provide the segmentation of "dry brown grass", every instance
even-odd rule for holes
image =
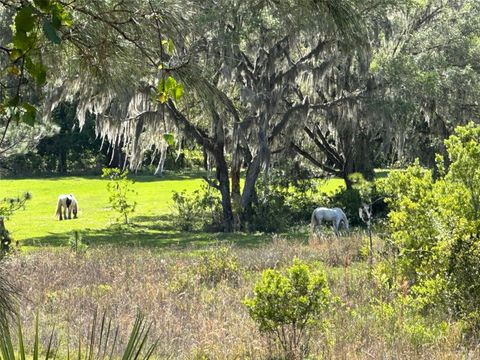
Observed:
[[[22,292],[21,311],[27,333],[32,333],[34,312],[39,311],[45,339],[52,325],[56,324],[60,335],[65,337],[67,333],[87,337],[89,324],[96,308],[106,312],[120,327],[123,334],[133,321],[138,310],[154,323],[152,335],[160,339],[156,358],[173,359],[273,359],[274,349],[267,339],[261,335],[241,302],[250,292],[263,269],[287,267],[295,256],[311,263],[322,262],[326,270],[332,292],[338,299],[330,312],[324,316],[328,322],[326,331],[312,334],[310,353],[315,359],[457,359],[480,357],[480,351],[474,349],[469,355],[461,344],[458,329],[451,325],[445,334],[429,344],[415,344],[399,330],[402,323],[401,317],[387,320],[372,311],[376,298],[380,298],[382,290],[371,276],[365,258],[366,240],[361,234],[340,238],[320,236],[310,237],[308,244],[274,237],[270,243],[257,248],[232,248],[231,252],[237,258],[238,274],[234,281],[225,280],[213,287],[202,282],[199,273],[202,257],[186,251],[179,253],[160,254],[141,249],[96,248],[88,250],[86,254],[78,256],[70,251],[56,251],[42,250],[10,258],[6,266]],[[215,246],[207,251],[218,251]]]

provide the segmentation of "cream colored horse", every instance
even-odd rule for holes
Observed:
[[[338,208],[331,208],[333,209],[323,207],[319,207],[314,210],[312,214],[311,221],[312,232],[320,225],[321,225],[322,221],[332,221],[335,233],[338,235],[340,226],[343,223],[344,228],[348,230],[349,228],[348,220],[345,214],[342,209]]]
[[[66,218],[71,219],[72,212],[74,218],[77,218],[78,208],[78,203],[74,196],[71,194],[68,195],[60,195],[58,198],[56,212],[56,216],[58,216],[59,220],[68,219]],[[68,213],[68,218],[67,215],[67,211]]]

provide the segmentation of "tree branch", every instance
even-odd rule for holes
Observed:
[[[169,110],[177,127],[182,128],[184,132],[189,134],[191,136],[202,146],[209,151],[212,152],[214,151],[214,146],[213,142],[204,131],[193,124],[177,109],[173,101],[170,98],[167,103],[167,107]]]
[[[319,161],[315,158],[309,153],[302,149],[298,146],[292,142],[291,144],[291,148],[300,155],[311,162],[314,165],[329,173],[333,174],[337,176],[341,176],[341,172],[335,169],[330,167]]]
[[[319,140],[312,130],[311,130],[306,126],[305,125],[304,130],[306,133],[310,138],[317,146],[327,157],[329,160],[336,164],[339,168],[343,168],[343,162],[339,161],[338,157],[327,147],[325,145],[322,140]]]
[[[300,110],[304,110],[308,108],[309,107],[308,98],[305,98],[303,103],[302,104],[298,104],[294,106],[289,108],[284,114],[282,118],[279,123],[277,123],[273,129],[272,128],[271,134],[268,139],[269,142],[272,142],[276,136],[278,136],[288,123],[292,114],[297,111]]]
[[[302,64],[313,57],[318,55],[327,45],[333,43],[333,40],[329,39],[329,40],[319,41],[315,47],[310,52],[306,54],[294,63],[290,68],[283,72],[279,74],[275,77],[275,84],[282,83],[285,78],[290,76],[293,73],[297,71]]]

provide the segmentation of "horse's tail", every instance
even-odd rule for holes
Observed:
[[[55,216],[61,217],[61,201],[60,196],[57,201],[57,205],[56,209]]]

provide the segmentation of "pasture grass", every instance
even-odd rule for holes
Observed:
[[[200,247],[220,241],[227,241],[246,246],[256,245],[269,237],[264,234],[247,234],[237,233],[233,234],[192,232],[184,232],[171,226],[172,200],[173,191],[183,191],[192,192],[200,188],[205,182],[197,172],[183,175],[173,174],[161,178],[150,176],[135,176],[134,190],[138,193],[132,199],[137,202],[136,212],[132,218],[132,226],[127,227],[114,224],[115,215],[110,210],[106,186],[108,180],[97,177],[54,177],[30,179],[0,179],[0,198],[17,196],[30,191],[32,198],[23,210],[18,211],[9,219],[7,224],[13,238],[20,243],[25,250],[45,246],[67,246],[72,231],[81,231],[84,240],[91,246],[101,245],[140,246],[155,248],[195,246]],[[78,219],[59,221],[54,216],[58,195],[73,193],[79,202],[79,214]],[[319,180],[320,191],[332,194],[344,183],[341,179]]]
[[[141,311],[152,324],[151,341],[159,340],[154,359],[282,359],[273,343],[259,332],[242,302],[252,291],[263,270],[273,268],[282,270],[291,265],[294,258],[299,258],[313,266],[321,266],[325,271],[333,297],[331,309],[323,314],[324,328],[310,334],[309,359],[474,359],[480,356],[479,348],[462,341],[455,323],[446,324],[440,332],[434,332],[420,324],[412,327],[408,313],[391,309],[395,296],[369,268],[366,261],[364,247],[367,242],[364,234],[356,233],[339,238],[331,236],[310,237],[308,242],[274,236],[257,247],[230,246],[227,253],[237,265],[229,270],[231,275],[213,284],[207,280],[214,269],[205,268],[204,258],[219,251],[218,245],[208,246],[197,256],[187,256],[193,252],[189,247],[166,253],[153,252],[147,248],[130,248],[111,246],[91,248],[83,253],[75,253],[67,249],[42,249],[19,256],[13,254],[4,265],[9,274],[22,274],[13,278],[22,295],[20,305],[25,339],[33,339],[35,312],[40,314],[41,342],[46,345],[53,325],[57,334],[55,338],[60,347],[58,358],[63,358],[67,340],[71,349],[76,347],[80,336],[82,345],[87,342],[92,316],[96,309],[101,313],[105,311],[120,328],[120,345],[125,343],[125,336],[135,320],[137,311]],[[383,241],[375,236],[374,243],[378,255],[382,253]]]

